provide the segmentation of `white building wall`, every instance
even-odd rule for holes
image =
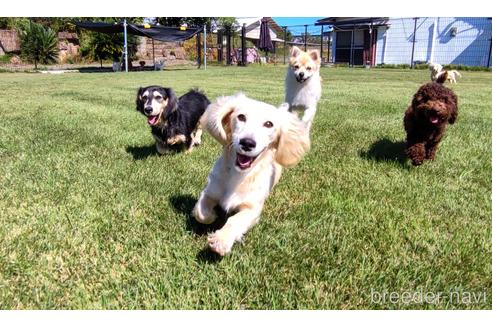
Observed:
[[[428,62],[432,61],[442,64],[461,64],[471,66],[486,66],[489,54],[490,40],[492,36],[492,20],[485,18],[447,17],[442,18],[422,17],[417,20],[417,28],[414,57],[414,61]],[[392,18],[387,22],[391,25],[385,33],[379,27],[376,54],[376,64],[411,64],[414,23],[414,18]],[[456,36],[452,35],[452,28],[456,28]],[[386,46],[384,36],[386,33]]]

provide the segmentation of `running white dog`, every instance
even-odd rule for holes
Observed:
[[[441,72],[443,68],[442,65],[435,63],[429,63],[429,68],[431,75],[431,81],[436,81],[440,72]]]
[[[222,256],[230,252],[234,242],[240,241],[243,235],[259,220],[265,200],[274,186],[279,181],[283,167],[290,167],[296,165],[310,148],[309,134],[307,133],[305,124],[289,111],[286,103],[278,108],[249,98],[242,94],[233,96],[220,98],[209,106],[201,120],[203,126],[223,147],[223,154],[216,162],[208,178],[208,182],[193,210],[194,216],[199,223],[209,224],[215,221],[216,215],[214,209],[218,204],[228,213],[233,214],[222,228],[209,235],[208,244],[211,249]]]

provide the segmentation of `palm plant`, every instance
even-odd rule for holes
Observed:
[[[21,55],[29,61],[34,62],[35,68],[36,70],[38,63],[45,64],[55,63],[59,53],[57,36],[50,28],[46,28],[42,25],[31,21],[18,29],[21,43]]]

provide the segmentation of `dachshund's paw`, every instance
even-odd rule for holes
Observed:
[[[167,139],[167,144],[172,145],[179,143],[182,143],[186,142],[186,136],[182,134],[180,134],[173,137]]]

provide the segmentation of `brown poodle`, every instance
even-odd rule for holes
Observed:
[[[407,133],[406,148],[406,154],[411,160],[413,165],[421,165],[425,159],[434,159],[437,148],[443,136],[447,123],[452,124],[455,122],[458,112],[458,103],[456,94],[450,89],[437,82],[430,82],[420,87],[414,96],[411,104],[405,112],[404,121],[404,127]]]

